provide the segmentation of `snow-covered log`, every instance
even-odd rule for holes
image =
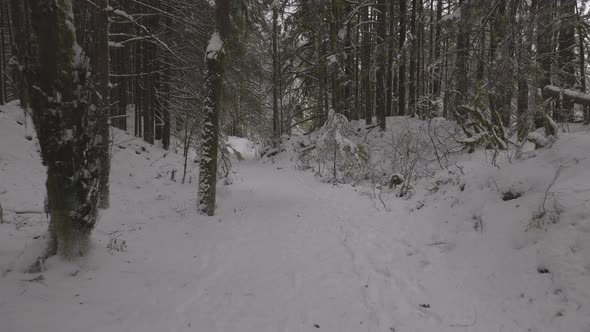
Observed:
[[[569,89],[562,89],[556,86],[550,85],[546,85],[543,90],[543,98],[553,98],[557,99],[562,98],[573,101],[574,103],[590,107],[590,94],[585,93]]]

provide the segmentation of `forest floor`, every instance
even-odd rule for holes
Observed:
[[[288,156],[258,160],[245,140],[232,140],[249,160],[234,163],[233,184],[218,188],[218,209],[215,217],[202,217],[195,212],[196,190],[194,173],[189,174],[192,183],[179,184],[181,157],[144,144],[117,131],[111,181],[111,208],[104,212],[93,236],[93,247],[89,256],[69,263],[51,257],[43,274],[26,275],[22,271],[40,250],[47,220],[43,212],[44,173],[33,141],[28,141],[20,113],[14,108],[0,108],[0,202],[4,210],[4,224],[0,224],[0,330],[4,332],[136,331],[147,332],[178,331],[228,332],[345,331],[393,332],[496,331],[590,331],[590,134],[586,131],[562,137],[553,149],[501,169],[488,165],[482,156],[465,159],[462,175],[443,172],[418,187],[416,196],[408,201],[385,195],[384,204],[375,202],[368,187],[321,183],[311,172],[297,171]],[[530,228],[531,216],[537,209],[557,168],[567,166],[552,189],[563,207],[557,223]],[[505,188],[521,193],[522,197],[504,202],[501,197]]]

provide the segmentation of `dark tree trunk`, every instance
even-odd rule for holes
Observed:
[[[468,91],[468,63],[469,55],[469,20],[470,0],[459,0],[459,5],[461,9],[461,16],[457,36],[457,46],[456,68],[457,86],[454,100],[455,114],[459,123],[463,123],[465,121],[464,112],[462,108],[466,100]]]
[[[273,136],[276,141],[280,137],[279,118],[279,91],[280,67],[278,58],[279,54],[278,40],[279,36],[278,17],[278,8],[275,6],[272,10],[273,23],[272,42],[272,60],[273,64],[272,77],[272,89],[273,99],[272,103],[273,111]]]
[[[576,84],[575,69],[575,63],[576,65],[574,50],[576,42],[575,43],[576,7],[576,0],[562,0],[559,7],[560,23],[560,27],[558,43],[558,58],[560,87],[567,89],[573,88]],[[572,122],[574,118],[574,105],[571,101],[564,99],[561,103],[561,109],[556,110],[555,119],[558,122]]]
[[[406,114],[406,52],[405,48],[406,32],[406,17],[407,13],[406,6],[406,0],[399,0],[399,43],[398,48],[400,61],[398,75],[398,115],[402,116]]]
[[[394,105],[393,101],[394,87],[394,68],[395,46],[395,13],[395,4],[393,1],[389,1],[389,33],[388,52],[387,75],[387,103],[386,116],[394,116]]]
[[[440,98],[441,78],[441,69],[442,65],[440,48],[441,40],[441,30],[442,8],[442,0],[437,0],[436,15],[435,35],[434,46],[434,58],[435,64],[434,69],[433,90],[433,94],[435,98]]]
[[[580,13],[578,13],[578,22],[579,54],[580,59],[579,63],[580,67],[580,74],[581,88],[582,92],[587,93],[586,78],[586,70],[585,55],[586,57],[585,47],[584,36],[582,28],[582,24],[580,16]],[[583,122],[586,126],[590,124],[590,107],[583,107],[583,116],[584,118]]]
[[[363,107],[364,111],[363,114],[365,118],[365,123],[368,125],[372,123],[372,115],[373,102],[371,94],[371,84],[370,80],[371,64],[371,47],[372,41],[370,27],[369,4],[364,4],[362,11],[363,38],[362,43],[362,57],[361,61],[362,71]]]
[[[416,113],[416,95],[417,87],[416,83],[417,65],[417,59],[418,49],[416,31],[416,12],[417,0],[412,0],[412,6],[410,18],[410,39],[409,67],[408,88],[408,110],[412,116]]]
[[[93,8],[91,13],[92,17],[92,25],[91,48],[93,57],[91,57],[90,64],[93,75],[91,78],[93,82],[95,93],[92,99],[95,107],[90,109],[96,119],[98,126],[99,146],[99,165],[100,169],[99,188],[99,207],[105,209],[109,207],[109,197],[110,193],[109,188],[110,160],[110,114],[109,109],[110,103],[109,92],[109,68],[110,64],[109,55],[109,19],[107,14],[108,0],[99,0],[94,2],[100,8]]]
[[[205,113],[202,136],[202,144],[199,181],[199,200],[198,209],[200,213],[211,216],[214,215],[216,199],[217,167],[217,159],[219,139],[219,117],[221,109],[221,101],[223,76],[224,68],[223,62],[224,58],[224,51],[223,46],[228,37],[229,31],[229,14],[231,0],[216,0],[215,27],[215,31],[209,44],[206,57],[206,87],[204,107]]]
[[[6,78],[5,80],[6,73],[6,69],[5,65],[6,65],[5,57],[6,53],[5,44],[5,16],[6,14],[4,8],[4,0],[0,4],[0,105],[5,104],[7,99],[6,96]]]
[[[386,13],[386,0],[379,0],[377,8],[378,11],[376,24],[377,28],[377,51],[376,68],[377,66],[376,75],[376,111],[377,121],[382,131],[386,130],[386,101],[385,92],[386,94],[385,85],[386,61],[386,40],[387,36]]]
[[[95,135],[96,121],[88,112],[86,86],[87,59],[76,44],[76,30],[71,28],[73,17],[72,2],[68,0],[56,0],[52,1],[34,1],[30,2],[35,35],[26,36],[26,44],[19,44],[19,61],[26,69],[26,81],[31,100],[34,122],[41,149],[42,158],[47,167],[47,194],[49,210],[51,216],[49,230],[51,237],[51,244],[46,256],[56,253],[68,258],[81,255],[86,251],[90,233],[94,226],[97,216],[98,195],[99,141]]]
[[[552,43],[551,34],[552,28],[550,24],[552,7],[553,0],[532,0],[535,2],[537,15],[537,19],[536,52],[537,50],[536,58],[541,71],[540,77],[536,85],[538,89],[543,89],[543,87],[551,84]],[[544,127],[549,128],[546,124],[545,113],[543,110],[544,107],[538,107],[534,115],[534,122],[535,128],[540,128]],[[539,101],[539,105],[543,104]]]

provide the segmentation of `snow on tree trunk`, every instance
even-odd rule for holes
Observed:
[[[109,48],[108,41],[109,23],[107,11],[109,7],[108,0],[101,0],[96,2],[99,7],[93,9],[92,16],[93,20],[92,45],[94,58],[91,59],[92,78],[95,94],[90,110],[93,114],[90,115],[95,117],[98,125],[99,147],[99,160],[100,166],[99,189],[99,207],[105,209],[109,207],[109,201],[110,147],[110,117],[109,106],[110,102],[109,93]]]
[[[230,0],[216,0],[216,30],[213,34],[209,42],[206,52],[206,87],[204,105],[205,117],[202,132],[202,138],[201,157],[199,179],[199,200],[198,209],[200,213],[211,216],[214,215],[216,199],[217,165],[219,144],[219,116],[221,108],[221,101],[223,76],[224,40],[226,38],[229,28],[229,18]]]
[[[98,186],[98,146],[95,134],[96,124],[89,115],[86,97],[86,82],[88,61],[81,49],[76,43],[76,34],[71,0],[56,0],[52,1],[31,1],[31,11],[35,34],[28,36],[28,45],[19,50],[20,62],[24,67],[25,78],[29,94],[35,127],[41,149],[41,155],[47,167],[47,194],[50,217],[49,231],[51,238],[47,256],[57,253],[63,257],[69,258],[84,254],[89,237],[97,219]]]

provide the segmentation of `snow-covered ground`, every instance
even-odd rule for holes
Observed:
[[[405,201],[384,190],[382,204],[371,187],[321,183],[311,172],[298,171],[287,153],[265,160],[254,159],[253,146],[244,139],[230,138],[229,143],[249,160],[234,163],[233,185],[219,187],[217,216],[206,217],[196,214],[196,174],[192,162],[186,184],[180,184],[182,159],[178,154],[166,152],[116,131],[111,186],[111,208],[103,213],[93,236],[94,247],[89,256],[70,263],[51,258],[42,274],[29,275],[22,272],[40,246],[47,223],[43,210],[44,174],[33,140],[28,142],[17,107],[0,107],[0,203],[4,209],[4,224],[0,224],[0,332],[138,331],[145,332],[179,331],[234,332],[291,331],[390,331],[403,332],[478,331],[590,332],[590,134],[588,130],[562,136],[550,150],[541,150],[512,163],[500,157],[496,168],[483,152],[461,157],[461,162],[415,184],[416,195]],[[535,221],[546,193],[549,198],[545,205],[546,217]],[[522,196],[504,202],[503,194],[509,192]],[[559,176],[549,188],[559,168]]]

